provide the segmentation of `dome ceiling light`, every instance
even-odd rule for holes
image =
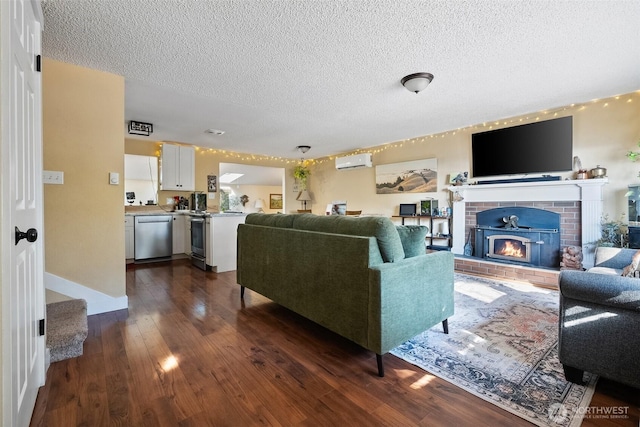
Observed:
[[[420,73],[415,73],[405,76],[401,81],[402,85],[409,91],[417,93],[423,90],[430,84],[434,77],[433,74],[425,72],[418,72]]]

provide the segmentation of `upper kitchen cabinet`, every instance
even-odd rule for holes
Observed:
[[[163,143],[161,153],[161,175],[160,190],[166,190],[189,191],[195,191],[195,147]]]

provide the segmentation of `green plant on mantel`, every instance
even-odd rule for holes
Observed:
[[[309,169],[304,162],[302,162],[296,166],[293,172],[294,177],[301,182],[302,190],[306,190],[307,186],[307,182],[308,178],[311,174]]]

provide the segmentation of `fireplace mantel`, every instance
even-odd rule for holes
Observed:
[[[584,249],[584,267],[591,267],[593,263],[593,248],[588,244],[601,238],[602,196],[602,187],[609,182],[607,177],[598,179],[531,182],[504,183],[473,185],[451,186],[447,189],[452,193],[453,215],[452,225],[453,229],[452,252],[460,255],[464,253],[466,204],[472,202],[534,202],[557,201],[581,201],[581,236]]]

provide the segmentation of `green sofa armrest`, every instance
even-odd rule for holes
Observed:
[[[454,311],[454,255],[446,250],[405,259],[395,263],[386,263],[372,267],[370,277],[369,330],[369,348],[379,354],[383,354],[402,343],[453,315]]]

